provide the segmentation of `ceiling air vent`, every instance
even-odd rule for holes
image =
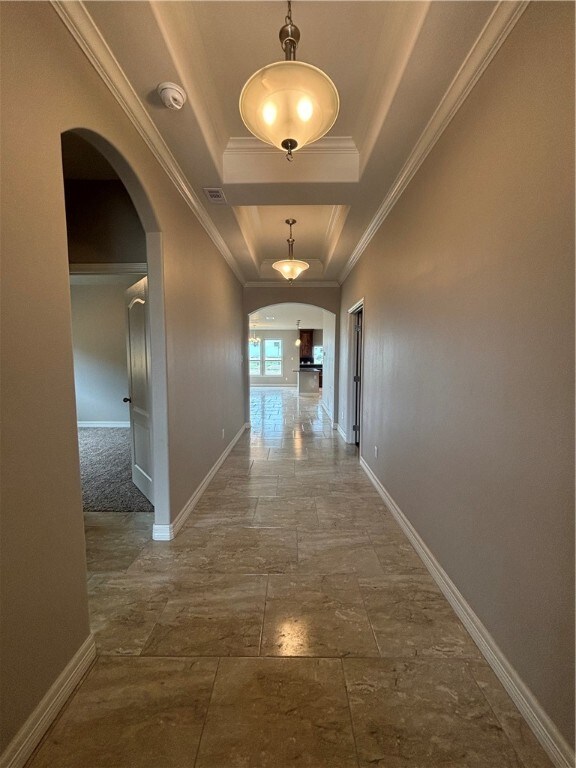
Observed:
[[[221,204],[226,205],[227,203],[223,190],[220,188],[204,188],[204,191],[209,201],[214,204]]]

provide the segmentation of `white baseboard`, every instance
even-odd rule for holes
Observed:
[[[0,768],[22,768],[25,764],[66,702],[93,662],[96,657],[96,649],[93,635],[90,635],[82,645],[49,689],[46,694],[0,757]]]
[[[329,419],[332,428],[336,428],[333,418],[323,400],[320,400],[320,405],[323,410]]]
[[[374,474],[364,459],[360,457],[360,464],[410,541],[432,576],[517,707],[538,740],[557,768],[574,768],[575,753],[560,732],[502,652],[491,635],[454,584],[391,496]]]
[[[130,421],[78,421],[77,424],[78,428],[86,427],[93,428],[130,428]]]
[[[171,524],[153,524],[153,540],[160,541],[168,541],[174,539],[177,534],[184,524],[192,511],[200,499],[206,488],[231,451],[246,429],[250,429],[250,423],[245,423],[230,443],[206,476],[200,485]]]
[[[337,425],[338,432],[342,438],[346,443],[348,442],[346,434],[344,430],[340,424]]]

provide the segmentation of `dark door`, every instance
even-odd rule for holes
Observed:
[[[355,409],[354,424],[353,428],[356,446],[360,446],[361,423],[362,365],[362,332],[363,310],[361,309],[354,314],[354,379]]]

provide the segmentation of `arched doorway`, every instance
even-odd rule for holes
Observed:
[[[284,302],[264,306],[248,314],[248,376],[251,395],[262,387],[290,387],[303,396],[316,394],[320,405],[330,420],[331,426],[336,429],[337,400],[336,395],[336,314],[316,305],[297,302]]]
[[[169,512],[166,405],[166,384],[163,298],[161,286],[161,240],[157,219],[142,185],[127,162],[110,143],[94,132],[77,128],[61,135],[70,265],[77,282],[102,282],[114,286],[117,295],[144,276],[147,282],[146,309],[141,325],[144,343],[149,354],[145,373],[147,389],[145,408],[148,412],[147,434],[143,435],[139,422],[132,434],[138,438],[138,452],[144,459],[137,458],[151,482],[143,489],[154,506],[154,522],[163,521]],[[128,388],[124,394],[129,401],[131,393]],[[107,383],[112,387],[112,376]],[[125,329],[116,329],[123,334]]]

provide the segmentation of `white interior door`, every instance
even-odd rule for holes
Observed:
[[[147,332],[147,312],[148,286],[146,277],[126,290],[127,322],[127,351],[130,415],[132,454],[132,480],[142,493],[152,502],[152,474],[150,396],[150,365],[149,336]]]

